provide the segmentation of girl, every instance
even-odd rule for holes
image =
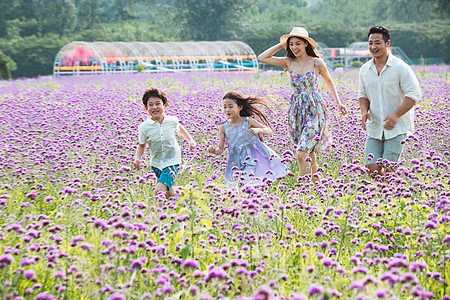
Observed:
[[[268,107],[269,102],[267,99],[255,97],[247,97],[235,92],[229,92],[223,98],[223,105],[225,114],[228,119],[219,127],[219,147],[209,146],[208,151],[216,155],[223,153],[226,139],[229,151],[229,156],[225,176],[226,183],[235,182],[234,175],[245,183],[254,184],[261,184],[265,178],[275,181],[280,177],[284,177],[287,173],[287,169],[275,152],[261,141],[259,135],[272,135],[273,131],[270,126],[263,112],[255,106],[261,104]],[[252,116],[258,117],[261,123]]]
[[[320,75],[333,96],[338,108],[343,115],[347,114],[347,108],[341,102],[337,94],[335,86],[329,74],[326,66],[324,62],[318,55],[315,49],[316,43],[313,39],[309,38],[307,30],[301,27],[294,27],[288,35],[283,35],[280,39],[280,43],[266,50],[258,56],[258,60],[263,63],[284,67],[289,75],[294,92],[290,100],[290,105],[288,115],[290,133],[296,145],[298,163],[300,176],[317,173],[318,167],[316,160],[316,152],[327,149],[331,143],[331,137],[327,123],[327,108],[321,96],[318,92],[318,76]],[[285,47],[287,51],[286,57],[274,57],[273,54]],[[315,180],[321,181],[317,177]]]

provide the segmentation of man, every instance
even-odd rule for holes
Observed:
[[[388,164],[398,162],[403,149],[402,141],[406,138],[406,134],[414,132],[414,106],[421,98],[421,90],[413,70],[404,62],[387,51],[390,44],[390,33],[388,29],[382,26],[375,26],[369,29],[368,38],[368,47],[373,58],[363,65],[360,70],[358,99],[362,115],[362,126],[367,134],[365,149],[365,162],[371,176],[379,175],[384,176],[386,171],[391,171]]]

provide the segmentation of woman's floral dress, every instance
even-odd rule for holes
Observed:
[[[290,71],[290,79],[294,92],[290,100],[290,105],[288,114],[288,118],[290,133],[298,151],[304,151],[309,153],[327,150],[331,145],[332,139],[327,122],[327,108],[322,97],[318,92],[318,75],[315,71],[315,62],[314,64],[314,71],[310,71],[302,76],[293,71]]]

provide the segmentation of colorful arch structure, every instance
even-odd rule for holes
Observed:
[[[142,72],[151,73],[197,71],[225,71],[256,72],[258,68],[257,58],[251,47],[244,43],[239,41],[162,42],[92,42],[74,41],[64,46],[57,54],[54,62],[53,75],[58,76],[65,75],[131,73]]]

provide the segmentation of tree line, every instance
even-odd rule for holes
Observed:
[[[174,0],[0,0],[0,57],[8,66],[13,77],[29,77],[51,74],[54,59],[58,51],[66,44],[75,40],[92,41],[186,41],[240,40],[247,43],[258,53],[276,42],[281,35],[287,33],[294,26],[303,26],[307,28],[314,39],[331,47],[344,47],[352,42],[365,40],[368,28],[373,25],[382,24],[392,29],[392,44],[401,47],[406,54],[412,58],[423,57],[433,57],[442,59],[446,63],[450,62],[448,50],[450,26],[450,0],[381,0],[377,1],[361,0]]]

